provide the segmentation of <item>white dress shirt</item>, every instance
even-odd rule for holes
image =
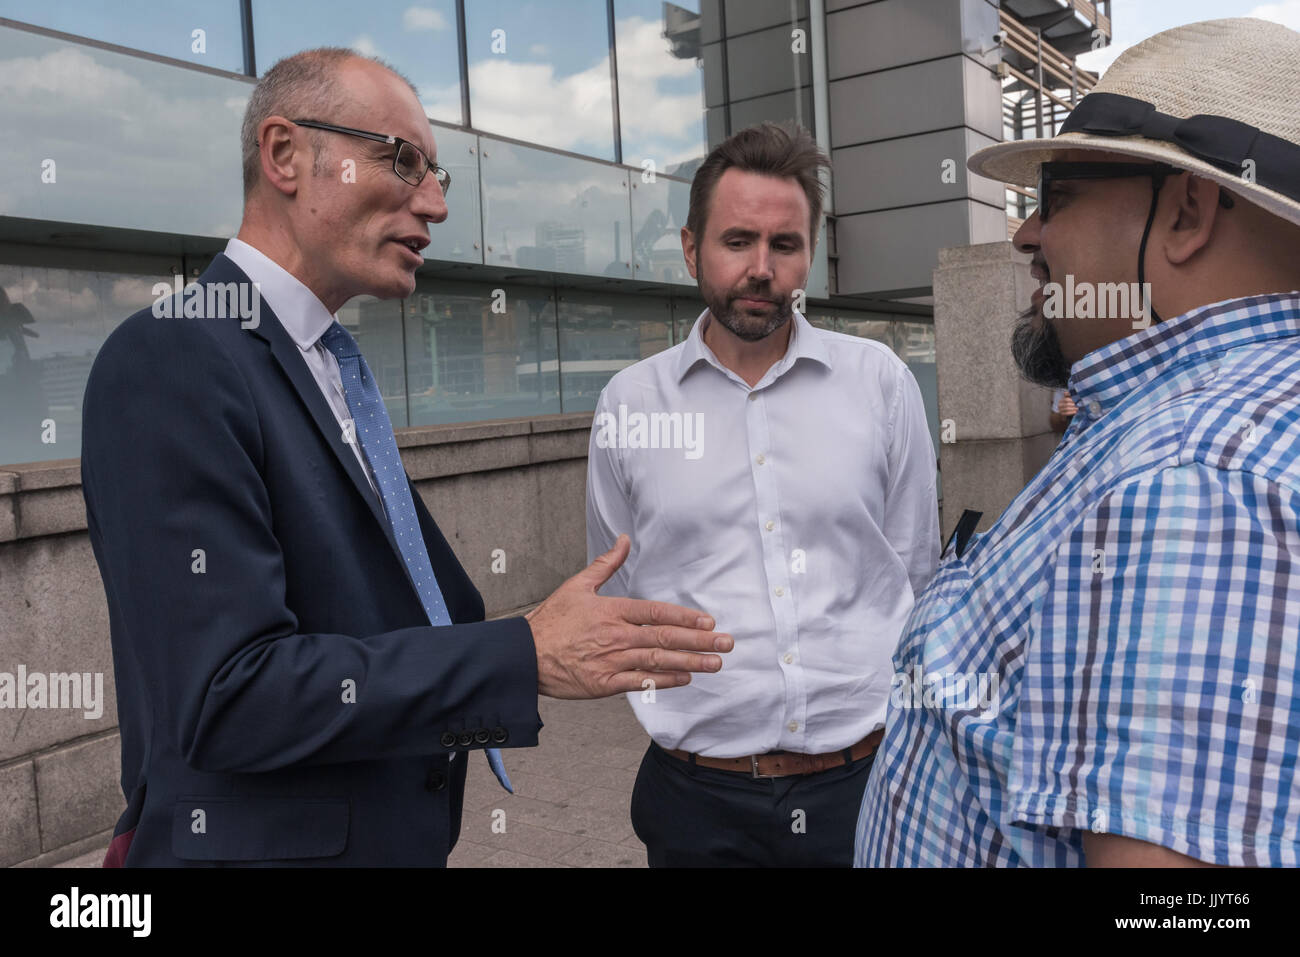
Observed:
[[[346,430],[344,423],[351,420],[336,356],[319,340],[336,319],[310,289],[294,276],[254,247],[236,238],[231,238],[224,252],[252,281],[259,284],[260,294],[298,347],[305,363],[335,416],[342,435],[353,435],[355,430]],[[382,509],[382,503],[373,476],[357,441],[351,441],[350,445]]]
[[[685,342],[616,373],[600,395],[590,443],[587,500],[588,560],[608,550],[621,532],[631,535],[632,552],[600,593],[665,601],[704,610],[736,641],[718,674],[694,674],[689,686],[627,695],[639,720],[658,744],[715,757],[734,757],[780,750],[816,754],[847,748],[884,724],[893,673],[892,656],[915,599],[935,571],[939,554],[935,458],[919,387],[905,364],[880,342],[817,329],[796,311],[787,352],[753,388],[721,364],[701,338],[711,317],[705,309]]]

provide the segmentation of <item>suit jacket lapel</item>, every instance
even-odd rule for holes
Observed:
[[[268,343],[274,357],[308,410],[317,428],[344,469],[357,493],[363,498],[385,535],[408,581],[415,588],[389,522],[351,447],[345,443],[337,420],[305,362],[297,345],[264,299],[260,305],[260,324],[247,331]],[[197,282],[201,284],[214,282],[249,281],[248,277],[227,257],[219,254]]]

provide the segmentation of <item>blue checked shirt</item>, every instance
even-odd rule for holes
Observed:
[[[1092,352],[1073,367],[1069,389],[1080,410],[1050,461],[986,533],[973,539],[960,559],[949,550],[913,612],[897,652],[885,737],[863,799],[856,835],[857,866],[1081,865],[1084,829],[1134,838],[1220,865],[1296,865],[1300,860],[1300,687],[1300,292],[1233,300],[1192,311]]]

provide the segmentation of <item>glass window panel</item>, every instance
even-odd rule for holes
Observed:
[[[876,318],[877,314],[855,312],[830,309],[809,305],[809,310],[805,315],[811,325],[830,331],[876,340],[894,350],[894,323],[887,319]]]
[[[418,278],[416,293],[405,301],[405,326],[411,426],[554,414],[560,412],[558,356],[554,304],[548,289],[510,284],[480,284]]]
[[[484,260],[487,264],[567,273],[627,278],[631,276],[630,207],[627,170],[621,168],[482,137],[481,162],[484,197]]]
[[[681,298],[674,296],[672,303],[672,307],[674,327],[674,343],[681,343],[689,337],[694,324],[704,311],[706,307],[702,299],[690,298]]]
[[[348,0],[254,0],[253,16],[256,63],[259,74],[265,73],[277,60],[302,50],[324,46],[345,46],[369,56],[378,56],[408,77],[417,87],[428,117],[459,125],[463,123],[460,86],[459,51],[454,0],[373,0],[364,4]]]
[[[339,321],[356,339],[376,381],[394,427],[406,426],[408,421],[401,304],[396,300],[380,300],[370,296],[362,296],[350,300],[336,314]]]
[[[436,161],[450,172],[452,183],[451,191],[447,195],[448,217],[441,223],[432,223],[429,228],[431,244],[423,250],[424,258],[444,261],[481,263],[483,259],[479,169],[478,162],[478,139],[475,135],[435,125],[432,130],[437,152]]]
[[[129,3],[105,3],[99,0],[0,0],[0,16],[46,28],[233,72],[244,72],[243,38],[239,0],[135,0]]]
[[[614,296],[571,290],[560,293],[558,306],[560,339],[562,407],[565,412],[594,410],[599,394],[611,377],[620,370],[671,346],[670,301],[626,296]]]
[[[649,159],[657,171],[691,177],[707,151],[704,121],[704,79],[701,43],[701,21],[699,0],[682,0],[672,3],[656,0],[615,0],[616,54],[619,81],[620,117],[624,163],[639,168]]]
[[[688,210],[690,184],[657,176],[653,183],[647,183],[644,176],[633,172],[630,177],[631,183],[634,266],[634,274],[637,279],[696,286],[687,269],[681,246],[680,229],[684,226]]]
[[[159,282],[172,286],[172,275],[160,266],[156,272],[119,272],[0,263],[0,465],[79,457],[81,448],[82,404],[88,374],[98,350],[111,331],[128,316],[154,302],[153,286]],[[54,420],[53,443],[41,441],[46,419]]]
[[[46,221],[113,226],[201,236],[233,236],[241,220],[242,191],[239,131],[251,83],[11,29],[0,27],[0,129],[22,133],[0,137],[0,168],[10,172],[0,196],[0,214]]]
[[[917,380],[924,401],[932,439],[936,453],[939,447],[939,431],[935,329],[933,323],[901,321],[897,323],[896,352],[905,362]]]
[[[472,123],[475,128],[530,142],[610,160],[614,159],[612,97],[606,0],[476,0],[466,4],[467,51]]]

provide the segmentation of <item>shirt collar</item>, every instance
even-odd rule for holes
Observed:
[[[231,238],[224,252],[253,282],[257,283],[262,300],[269,306],[301,351],[308,352],[336,319],[312,291],[299,280],[256,248],[236,238]]]
[[[1132,391],[1168,373],[1174,367],[1193,363],[1207,356],[1254,343],[1300,336],[1300,291],[1239,298],[1205,306],[1160,323],[1089,353],[1072,367],[1068,388],[1080,410],[1087,409],[1093,418],[1101,416]]]
[[[800,359],[808,359],[821,363],[829,369],[832,365],[830,354],[817,331],[798,310],[793,310],[791,334],[785,355],[765,374],[759,385],[769,383],[783,374]],[[704,362],[712,366],[730,377],[736,378],[734,373],[724,367],[713,352],[703,341],[704,330],[713,319],[707,308],[698,316],[686,341],[678,361],[677,378],[679,383],[697,364]]]

